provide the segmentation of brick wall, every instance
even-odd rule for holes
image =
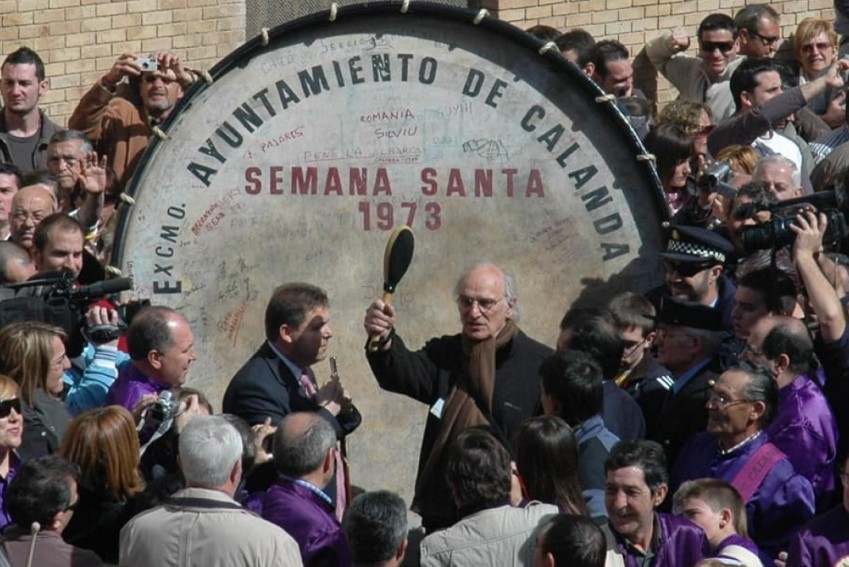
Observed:
[[[174,51],[193,68],[208,68],[245,41],[245,0],[0,0],[0,47],[5,55],[24,45],[35,49],[44,60],[51,88],[42,101],[42,106],[57,123],[64,124],[84,92],[109,69],[116,58],[123,52],[152,53],[161,50]]]
[[[637,56],[647,42],[667,30],[677,26],[683,26],[693,38],[688,54],[696,56],[695,32],[701,19],[711,12],[720,11],[732,16],[742,7],[748,3],[744,0],[578,0],[485,0],[484,5],[495,15],[522,28],[526,28],[536,24],[545,24],[564,31],[580,26],[597,38],[616,38],[630,48],[632,56]],[[788,37],[795,29],[797,24],[806,17],[833,19],[832,0],[788,0],[770,2],[780,15],[783,36]],[[657,81],[659,101],[671,100],[677,94],[661,76]],[[638,69],[636,78],[653,81],[642,76]]]
[[[0,47],[5,55],[23,44],[35,49],[46,62],[51,88],[42,103],[48,114],[63,125],[84,91],[107,71],[117,56],[126,51],[150,53],[160,50],[173,50],[193,67],[208,68],[245,41],[245,0],[0,0]],[[746,3],[742,0],[485,0],[481,3],[499,18],[525,28],[538,23],[565,30],[580,26],[599,38],[618,38],[637,55],[647,40],[672,27],[683,25],[692,35],[704,14],[719,10],[732,14]],[[832,18],[832,0],[785,0],[771,3],[782,15],[782,29],[786,37],[801,19],[810,16]],[[660,100],[668,100],[675,95],[661,78],[658,85]]]

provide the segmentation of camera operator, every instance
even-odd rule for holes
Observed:
[[[33,240],[32,256],[37,272],[44,273],[65,271],[72,273],[76,280],[83,268],[83,253],[85,238],[85,229],[78,220],[64,213],[55,213],[44,218],[35,229]]]
[[[71,359],[71,368],[64,373],[66,407],[71,415],[77,415],[85,411],[105,405],[106,397],[118,374],[117,365],[126,363],[129,359],[128,355],[118,349],[118,341],[123,325],[115,309],[96,304],[91,306],[86,314],[86,330],[85,335],[89,345],[80,356]]]
[[[796,216],[796,224],[790,227],[796,236],[792,251],[797,270],[805,288],[810,312],[814,315],[818,326],[818,335],[814,343],[815,352],[822,365],[825,375],[824,394],[833,408],[845,407],[849,402],[849,384],[844,376],[849,367],[849,327],[846,323],[846,313],[835,289],[824,273],[833,267],[824,253],[823,239],[828,227],[826,215],[809,209]],[[835,411],[838,426],[840,445],[837,453],[845,454],[849,433],[849,416],[848,412]]]

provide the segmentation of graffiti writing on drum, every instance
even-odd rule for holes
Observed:
[[[230,343],[235,346],[237,342],[239,332],[244,315],[250,303],[251,302],[242,302],[238,308],[234,311],[229,312],[224,315],[217,325],[218,330],[226,334]]]
[[[462,148],[463,152],[473,153],[490,161],[504,158],[509,159],[509,153],[503,142],[499,140],[476,139],[467,141],[462,144]]]
[[[229,213],[235,213],[241,210],[242,206],[238,201],[239,196],[241,195],[240,191],[234,189],[229,192],[222,198],[211,203],[204,211],[197,220],[192,223],[191,228],[192,233],[196,236],[200,235],[204,231],[212,230],[220,226]]]

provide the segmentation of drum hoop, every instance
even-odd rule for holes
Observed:
[[[626,137],[634,152],[634,158],[647,175],[655,207],[662,222],[668,222],[670,217],[660,178],[653,159],[636,159],[649,153],[618,106],[601,89],[598,85],[567,60],[555,49],[544,49],[546,42],[513,25],[493,17],[481,17],[485,11],[429,2],[406,1],[388,1],[340,6],[334,3],[329,10],[313,13],[279,25],[248,41],[224,57],[210,69],[209,74],[214,81],[238,67],[240,63],[269,49],[274,51],[276,38],[314,27],[325,27],[334,21],[370,18],[386,14],[424,15],[433,18],[440,18],[463,23],[505,36],[517,46],[534,52],[567,76],[569,82],[576,83],[591,99],[596,100]],[[166,133],[180,114],[190,109],[194,99],[210,86],[203,80],[197,80],[187,91],[160,127]],[[125,235],[131,216],[128,206],[120,208],[110,265],[120,266],[124,257]],[[164,141],[157,136],[151,136],[148,146],[138,163],[125,193],[135,199],[143,180],[142,174],[158,145]]]

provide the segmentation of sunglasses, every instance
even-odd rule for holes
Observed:
[[[761,40],[764,45],[769,46],[775,45],[781,41],[781,37],[779,36],[770,37],[759,34],[757,31],[747,28],[748,33],[753,36]]]
[[[815,50],[820,51],[825,51],[833,47],[832,43],[824,42],[816,42],[818,43],[805,44],[800,47],[803,52],[810,53]]]
[[[669,273],[675,272],[676,273],[683,277],[691,277],[713,266],[713,263],[696,263],[692,264],[688,263],[676,263],[664,261],[663,264],[665,270]]]
[[[701,127],[693,133],[694,136],[706,137],[710,135],[710,133],[714,130],[715,126],[713,125],[706,125],[708,126]]]
[[[21,415],[21,403],[19,398],[15,397],[7,400],[0,401],[0,419],[6,418],[10,416],[12,409],[16,411],[17,414]]]
[[[152,84],[158,80],[162,81],[163,84],[167,85],[171,84],[175,80],[168,77],[164,77],[160,75],[148,74],[144,74],[142,79],[145,83]]]
[[[726,42],[720,42],[704,41],[700,43],[700,49],[705,52],[711,53],[718,49],[721,53],[728,53],[732,51],[734,47],[734,41]]]

